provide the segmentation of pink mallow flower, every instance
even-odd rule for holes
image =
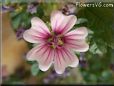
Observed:
[[[65,70],[65,68],[69,66],[72,67],[77,67],[79,61],[74,51],[80,52],[84,52],[88,50],[89,49],[89,45],[86,43],[85,38],[88,34],[88,32],[86,28],[85,27],[81,27],[74,30],[71,30],[71,28],[75,25],[77,20],[76,16],[72,15],[67,16],[63,14],[59,11],[53,11],[51,15],[51,29],[48,29],[48,27],[46,25],[40,18],[36,17],[32,18],[31,23],[31,27],[30,29],[25,31],[23,35],[24,39],[29,42],[31,43],[35,43],[39,44],[37,45],[32,49],[28,52],[27,57],[28,60],[30,61],[34,61],[34,60],[38,62],[39,64],[39,69],[43,71],[47,71],[52,64],[54,65],[55,70],[58,74],[62,74]]]

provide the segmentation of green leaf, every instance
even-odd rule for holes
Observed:
[[[36,63],[34,63],[31,68],[31,72],[33,76],[36,76],[37,75],[39,71],[38,64]]]
[[[12,12],[10,13],[12,21],[12,23],[11,21],[13,28],[13,29],[17,30],[21,24],[23,17],[22,19],[23,13],[24,12]]]
[[[21,19],[20,17],[17,17],[12,20],[12,25],[14,29],[18,29],[19,25],[20,25]]]

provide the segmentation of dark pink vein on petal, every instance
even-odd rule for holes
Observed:
[[[44,45],[47,45],[46,44],[38,46],[39,49],[34,53],[36,53],[40,51],[40,50],[44,48]],[[30,54],[33,55],[33,53]]]
[[[38,51],[37,50],[37,54],[40,50],[44,48],[46,44],[39,46],[40,47]]]
[[[48,59],[52,58],[50,56],[51,50],[52,49],[50,49],[46,58],[44,62],[46,63],[48,60]]]
[[[58,50],[57,48],[56,53],[57,54],[60,65],[61,65],[60,57],[61,58],[59,55]]]
[[[62,52],[64,52],[64,50],[60,50],[60,52],[65,62],[66,62],[65,58]]]
[[[39,25],[39,26],[45,33],[49,35],[49,34],[44,28]]]
[[[69,20],[68,21],[64,27],[61,31],[61,32],[65,32],[63,31],[67,28],[68,30],[68,25],[70,25],[72,21],[72,18]]]
[[[70,35],[65,35],[65,37],[76,36],[82,36],[82,34],[68,34]]]
[[[64,51],[71,61],[73,59],[68,55],[71,53],[68,54],[69,51],[67,49],[63,48],[64,50]]]
[[[42,58],[47,51],[48,51],[49,47],[47,47],[41,54]]]
[[[82,45],[70,43],[67,42],[68,45],[69,43],[69,47],[71,45],[75,47],[73,48],[78,47]]]

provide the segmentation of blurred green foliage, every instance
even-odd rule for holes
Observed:
[[[114,26],[113,28],[114,23],[114,19],[113,10],[114,8],[84,8],[80,10],[77,15],[79,18],[82,17],[88,20],[89,21],[82,25],[84,25],[94,32],[94,33],[89,40],[90,42],[90,48],[88,52],[86,54],[86,56],[85,56],[88,63],[88,67],[86,68],[80,68],[86,82],[91,84],[92,83],[99,83],[110,84],[114,84],[113,79],[114,81],[114,71],[111,70],[110,67],[111,64],[114,64],[114,54],[113,56],[114,50]]]

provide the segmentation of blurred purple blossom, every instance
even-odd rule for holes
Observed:
[[[79,63],[80,61],[80,66],[83,68],[87,68],[88,65],[86,60],[80,60]]]
[[[83,68],[87,68],[88,66],[88,64],[85,58],[85,53],[80,53],[79,65]]]
[[[70,76],[70,71],[66,69],[64,73],[62,74],[58,74],[54,71],[52,71],[46,78],[45,77],[43,82],[46,84],[47,84],[53,81],[54,80],[61,78],[67,78],[65,77]]]
[[[2,5],[1,9],[2,7],[1,11],[2,9],[2,12],[13,11],[15,10],[15,8],[11,6]]]
[[[19,40],[23,38],[23,34],[25,30],[23,27],[21,27],[17,30],[16,35],[17,39]]]
[[[34,4],[32,3],[28,5],[27,8],[27,12],[31,13],[32,14],[36,13],[37,11],[37,4]]]

